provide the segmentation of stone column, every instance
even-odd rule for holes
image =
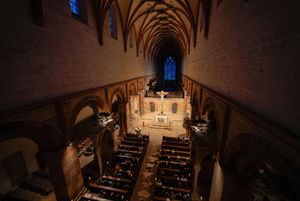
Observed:
[[[214,169],[212,182],[210,192],[210,196],[209,201],[221,201],[222,194],[224,183],[224,176],[223,171],[219,163],[219,161],[216,161],[214,165]]]
[[[95,146],[96,150],[96,153],[95,153],[97,157],[99,166],[100,175],[102,175],[103,171],[104,164],[103,163],[101,156],[101,143],[103,134],[103,130],[102,132],[97,134]]]
[[[58,150],[50,152],[45,153],[41,153],[41,157],[43,157],[48,168],[50,179],[52,183],[56,197],[57,201],[69,201],[77,196],[84,186],[81,171],[77,150],[74,144],[66,147],[64,147]]]
[[[144,113],[144,95],[145,91],[143,90],[142,90],[139,95],[140,97],[140,115],[142,116]]]
[[[216,160],[214,167],[213,179],[212,182],[209,201],[243,201],[252,200],[253,198],[251,200],[251,194],[250,190],[254,180],[253,178],[239,175],[236,173],[232,171],[226,170],[222,167],[221,168],[220,164],[218,160]]]
[[[130,130],[134,127],[132,121],[133,123],[133,111],[132,113],[133,107],[133,96],[130,96],[129,102],[126,107],[127,115],[127,128]]]
[[[199,173],[201,169],[200,164],[198,163],[196,164],[194,164],[194,169],[193,184],[193,192],[192,192],[194,197],[199,197],[199,192],[198,179]]]
[[[239,201],[243,200],[248,201],[246,200],[252,200],[253,198],[251,199],[251,187],[254,182],[255,179],[250,177],[242,176],[230,171],[223,170],[224,180],[222,195],[222,201]]]
[[[187,92],[183,91],[184,95],[184,106],[183,104],[184,117],[186,117],[187,109],[187,104],[188,100],[187,99],[186,93]]]
[[[128,102],[124,103],[119,103],[118,105],[119,113],[120,129],[120,135],[124,134],[122,133],[127,133],[127,125],[126,120],[127,122],[126,118],[127,120],[126,113],[126,104],[128,104]]]

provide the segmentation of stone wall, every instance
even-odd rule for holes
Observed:
[[[293,0],[288,2],[267,0],[263,1],[223,0],[218,7],[217,0],[212,0],[212,5],[209,26],[209,31],[207,40],[203,36],[203,31],[198,30],[197,43],[196,48],[191,48],[191,52],[184,62],[184,74],[195,80],[211,90],[244,107],[260,115],[289,130],[299,134],[300,126],[298,122],[300,115],[298,108],[300,100],[300,96],[299,92],[300,88],[299,76],[300,72],[299,66],[300,60],[300,20],[299,22],[300,12],[298,11],[299,1]]]
[[[123,41],[120,27],[118,30],[119,34],[118,41],[110,37],[108,18],[107,16],[104,30],[104,45],[100,46],[98,42],[98,35],[96,27],[96,22],[94,1],[86,1],[88,16],[86,24],[73,18],[69,9],[68,1],[56,0],[43,0],[43,11],[45,26],[43,27],[34,24],[32,19],[31,2],[30,0],[19,1],[15,0],[10,1],[6,1],[1,4],[2,9],[0,21],[1,30],[0,61],[1,70],[0,75],[1,84],[0,89],[1,98],[0,103],[0,111],[8,110],[13,108],[31,104],[67,95],[134,78],[152,74],[154,73],[150,63],[142,57],[136,57],[136,48],[130,48],[124,53]]]

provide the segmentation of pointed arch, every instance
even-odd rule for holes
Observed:
[[[87,106],[91,107],[94,113],[94,116],[98,115],[99,111],[98,107],[99,108],[104,108],[105,104],[103,100],[99,97],[95,95],[89,95],[85,97],[81,99],[82,100],[78,102],[72,110],[69,121],[70,123],[68,134],[67,138],[68,138],[69,141],[73,141],[77,136],[75,136],[74,127],[75,129],[75,122],[77,117],[81,110]]]

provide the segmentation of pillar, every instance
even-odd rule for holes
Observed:
[[[254,178],[238,175],[238,174],[231,171],[224,171],[223,169],[224,177],[224,182],[222,196],[222,201],[241,201],[241,200],[245,201],[249,200],[253,200],[251,193],[251,187],[255,180]]]
[[[102,137],[104,133],[102,132],[100,133],[98,133],[96,139],[95,147],[96,149],[96,153],[95,153],[97,157],[99,166],[100,175],[102,175],[103,171],[104,164],[103,163],[101,156],[101,143]]]
[[[254,181],[254,179],[250,177],[242,176],[232,171],[224,169],[225,168],[221,167],[219,161],[216,161],[214,167],[213,179],[212,182],[209,201],[242,201],[252,200],[251,197],[251,187]]]
[[[140,115],[142,116],[144,113],[144,96],[145,90],[142,90],[139,95],[140,97]]]
[[[41,157],[43,157],[45,161],[48,168],[50,179],[52,183],[56,197],[57,201],[69,201],[77,196],[84,187],[78,155],[76,145],[71,145],[54,151],[45,153],[41,153]]]
[[[126,118],[127,120],[126,113],[126,104],[128,104],[128,102],[123,102],[125,103],[119,103],[118,105],[119,113],[120,129],[120,135],[124,134],[122,133],[126,133],[128,132],[127,129],[127,122]]]
[[[219,161],[216,161],[214,165],[214,169],[212,182],[211,186],[210,195],[209,201],[221,201],[222,194],[224,183],[224,176],[223,171],[219,163]]]
[[[133,107],[133,97],[134,96],[130,95],[129,104],[128,103],[126,108],[127,112],[127,126],[129,129],[130,130],[134,127],[133,124],[133,119],[132,115],[133,117],[133,111],[132,113]]]

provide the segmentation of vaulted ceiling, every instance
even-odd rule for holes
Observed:
[[[196,44],[199,17],[202,22],[207,24],[209,14],[205,11],[208,11],[210,0],[102,0],[99,5],[100,11],[105,14],[108,10],[112,3],[115,6],[120,17],[125,51],[127,47],[127,42],[132,31],[134,33],[136,40],[137,54],[139,54],[139,49],[141,48],[146,56],[153,59],[162,49],[166,49],[168,47],[179,54],[183,56],[188,54],[191,44]],[[208,25],[199,25],[205,29]]]

